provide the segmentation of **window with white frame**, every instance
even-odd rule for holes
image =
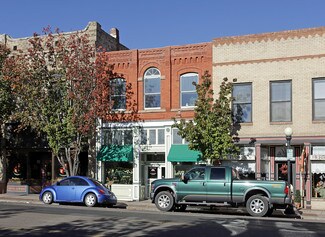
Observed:
[[[188,142],[179,135],[178,132],[179,130],[177,128],[173,128],[172,131],[172,144],[188,144]]]
[[[143,145],[147,144],[152,145],[161,145],[165,144],[165,131],[164,129],[152,128],[145,128],[147,129],[143,129],[141,137],[141,144]]]
[[[106,129],[102,131],[102,139],[103,137],[102,144],[105,145],[111,144],[114,145],[132,145],[133,143],[133,131],[130,129]]]
[[[244,83],[242,84],[234,84],[233,87],[233,99],[234,97],[233,104],[233,116],[234,122],[241,123],[245,123],[252,122],[252,87],[251,83]]]
[[[318,79],[313,79],[313,120],[325,120],[325,78],[316,78]]]
[[[180,92],[181,96],[180,97],[181,102],[181,107],[191,107],[195,106],[195,102],[197,99],[197,94],[195,85],[192,83],[198,83],[198,74],[196,73],[187,73],[180,76],[180,86],[181,90]]]
[[[145,109],[160,108],[161,104],[161,76],[159,70],[155,68],[150,68],[145,72],[144,77],[144,105]]]
[[[115,110],[125,110],[126,108],[126,83],[125,79],[121,78],[116,78],[111,80],[110,81],[111,91],[110,100],[111,100],[113,104],[112,109]]]
[[[270,101],[271,122],[288,122],[292,121],[292,110],[291,93],[292,95],[291,86],[291,81],[273,81],[271,82],[270,83],[270,92],[271,96]]]

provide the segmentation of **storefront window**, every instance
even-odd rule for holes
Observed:
[[[126,162],[105,162],[105,176],[106,184],[110,185],[115,184],[132,184],[133,174],[133,167],[132,163]]]

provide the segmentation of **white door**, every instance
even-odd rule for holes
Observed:
[[[146,189],[147,197],[150,198],[151,186],[151,184],[154,180],[159,179],[165,178],[165,166],[159,165],[159,166],[156,164],[152,164],[154,165],[150,165],[146,166],[145,173],[146,185]]]

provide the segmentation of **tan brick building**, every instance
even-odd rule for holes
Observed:
[[[291,163],[292,173],[291,180],[296,189],[300,189],[299,163],[303,147],[305,148],[311,159],[307,161],[307,170],[314,173],[314,180],[308,175],[302,178],[308,184],[307,202],[310,206],[311,186],[315,186],[318,180],[317,174],[325,172],[325,60],[325,27],[317,28],[260,34],[221,38],[213,39],[213,70],[214,90],[218,91],[218,83],[224,77],[237,78],[233,94],[235,98],[234,106],[242,109],[244,120],[240,125],[239,135],[240,139],[239,144],[245,147],[252,147],[256,157],[250,162],[255,162],[256,178],[275,179],[283,179],[287,175],[281,174],[281,167],[287,164],[286,153],[286,140],[284,132],[285,128],[291,127],[293,132],[291,143],[294,159]]]

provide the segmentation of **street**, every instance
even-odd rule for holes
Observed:
[[[324,223],[310,222],[296,219],[278,218],[254,218],[246,216],[233,216],[194,212],[174,212],[166,213],[154,211],[141,211],[129,210],[121,208],[107,208],[103,207],[89,208],[83,206],[63,205],[54,204],[50,206],[24,203],[0,203],[0,236],[71,236],[75,235],[80,236],[166,236],[170,237],[177,236],[261,236],[296,236],[325,236],[325,232]]]

